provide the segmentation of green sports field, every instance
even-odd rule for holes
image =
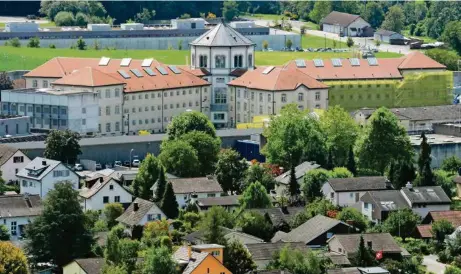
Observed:
[[[73,49],[28,48],[24,47],[19,48],[0,46],[0,71],[21,70],[28,70],[33,69],[51,59],[55,57],[74,57],[97,58],[104,56],[114,58],[122,58],[129,57],[135,59],[154,58],[163,63],[180,65],[185,64],[189,57],[189,50],[180,51],[176,50],[86,50],[82,51]],[[309,59],[320,58],[318,59],[339,58],[347,58],[353,56],[350,52],[342,53],[310,52],[256,52],[256,65],[280,65],[286,63],[291,60],[300,58]],[[392,53],[378,53],[376,57],[383,58],[389,58],[402,56],[400,54]]]

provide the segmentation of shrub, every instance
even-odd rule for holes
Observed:
[[[55,17],[54,16],[54,21],[57,27],[58,26],[72,26],[75,24],[75,20],[74,15],[70,12],[64,11],[60,11],[62,12],[57,13]]]
[[[75,17],[75,25],[79,26],[80,27],[86,27],[89,21],[88,16],[83,13],[79,12]]]
[[[56,46],[54,44],[50,44],[49,47],[51,49],[56,49]]]
[[[40,41],[38,37],[33,37],[29,39],[29,43],[28,41],[27,47],[32,48],[40,48]]]
[[[410,32],[409,30],[410,35],[414,35],[416,27],[416,25],[415,24],[411,24],[410,27]]]
[[[17,38],[10,39],[8,42],[8,45],[14,47],[18,48],[22,46],[21,45],[19,38],[15,37]],[[6,43],[5,44],[6,46]]]

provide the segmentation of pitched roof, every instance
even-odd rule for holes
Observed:
[[[440,186],[425,186],[423,187],[413,187],[410,189],[405,187],[400,190],[407,198],[412,204],[450,204],[451,200]]]
[[[391,211],[406,208],[410,208],[407,202],[399,190],[380,190],[378,191],[369,191],[363,195],[359,200],[370,203],[374,203],[379,210],[384,211]]]
[[[28,217],[37,216],[41,214],[43,209],[43,205],[41,199],[39,195],[29,195],[18,194],[14,195],[0,195],[0,218],[21,217]]]
[[[398,118],[400,120],[411,120],[415,121],[428,120],[445,120],[454,121],[459,120],[459,112],[461,109],[461,105],[440,105],[438,106],[412,107],[398,108],[391,108],[390,111],[394,113]],[[361,112],[365,115],[367,120],[377,109],[365,108],[356,111],[353,113]]]
[[[338,225],[350,226],[349,225],[339,220],[326,217],[322,215],[317,215],[291,231],[281,238],[281,242],[303,242],[308,245],[310,242]]]
[[[223,192],[221,187],[217,180],[213,178],[203,177],[197,177],[195,178],[172,178],[168,181],[172,183],[173,189],[175,194],[198,193],[219,193]]]
[[[422,239],[423,238],[432,238],[433,236],[431,232],[432,228],[432,225],[428,224],[426,225],[417,225],[416,227],[416,231]]]
[[[447,66],[441,64],[427,56],[423,53],[419,51],[412,51],[412,52],[402,58],[403,60],[401,64],[399,65],[399,69],[445,69],[446,67]]]
[[[399,34],[398,33],[393,31],[382,29],[380,29],[376,31],[375,34],[381,35],[388,36],[395,34]]]
[[[125,83],[119,79],[118,79],[95,68],[89,67],[85,67],[77,70],[53,82],[53,84],[73,86],[96,87],[100,86],[121,85]]]
[[[119,183],[115,178],[107,176],[98,176],[100,177],[94,179],[98,180],[89,188],[83,187],[85,188],[80,189],[79,194],[82,198],[83,197],[87,199],[90,198],[100,191],[102,189],[110,182],[115,183],[120,185],[120,187],[126,191]]]
[[[242,244],[258,242],[264,242],[264,240],[248,234],[228,228],[222,227],[222,229],[224,236],[228,241],[231,240],[237,240],[241,242]],[[204,236],[205,232],[206,231],[200,230],[193,232],[184,236],[183,239],[188,242],[194,244],[196,244],[200,242],[204,242],[205,238]]]
[[[202,198],[198,198],[197,201],[197,205],[200,207],[222,206],[235,206],[239,205],[239,199],[242,195],[229,195],[231,196],[212,197]]]
[[[189,254],[189,248],[191,248],[192,247],[185,246],[181,246],[176,252],[172,255],[173,259],[177,261],[179,265],[185,265],[184,271],[183,269],[182,274],[189,274],[193,272],[202,262],[210,256],[211,259],[216,260],[218,260],[216,258],[209,253],[205,252],[197,252],[193,250],[190,251],[190,257]],[[197,248],[201,247],[199,246],[195,246]],[[193,245],[192,249],[195,248]]]
[[[461,226],[461,210],[450,210],[448,211],[433,211],[429,212],[425,219],[429,219],[434,222],[436,221],[443,220],[449,221],[454,227],[458,227]]]
[[[329,258],[334,265],[341,266],[346,266],[351,265],[351,263],[347,257],[346,255],[337,253],[335,252],[327,252],[323,254]]]
[[[298,213],[304,211],[304,207],[273,207],[271,208],[267,208],[251,209],[250,211],[256,212],[262,215],[267,215],[270,219],[272,223],[273,226],[277,226],[283,223],[287,223],[288,224],[290,223],[292,218]]]
[[[200,36],[190,43],[190,45],[197,46],[214,46],[218,47],[241,46],[250,46],[256,44],[248,38],[238,32],[228,25],[224,23],[220,23],[215,27]]]
[[[85,259],[75,259],[75,261],[86,273],[87,274],[100,274],[104,265],[104,258],[87,258]]]
[[[155,206],[156,207],[160,210],[157,205],[153,202],[145,200],[140,198],[136,198],[125,211],[125,212],[116,219],[118,222],[133,226],[138,224],[151,208]],[[138,210],[134,212],[134,204],[137,203],[138,205]]]
[[[66,78],[62,80],[70,79],[68,84],[78,84],[78,79],[82,78],[82,82],[86,84],[113,84],[117,81],[126,85],[124,91],[125,92],[150,91],[176,88],[206,86],[211,84],[188,71],[179,69],[181,73],[177,74],[168,66],[154,59],[149,67],[157,75],[153,76],[149,76],[144,69],[148,67],[142,67],[143,60],[131,60],[128,66],[121,66],[121,59],[110,59],[109,63],[105,66],[99,66],[100,59],[94,58],[78,58],[56,57],[24,75],[24,77]],[[96,74],[102,77],[102,79],[83,79],[83,75],[91,76]],[[126,79],[120,75],[119,70],[121,70],[128,74],[131,78]],[[131,70],[136,68],[143,77],[137,77]],[[161,74],[158,68],[166,70],[166,75]],[[71,75],[74,71],[77,75]],[[84,70],[81,72],[75,72],[75,71]]]
[[[235,86],[243,86],[252,89],[276,91],[295,90],[300,86],[304,86],[310,89],[323,89],[328,88],[326,85],[318,81],[295,67],[286,65],[275,67],[267,73],[262,73],[271,68],[269,67],[260,67],[250,72],[245,73],[240,77],[229,82],[228,85]]]
[[[385,253],[402,253],[402,249],[400,247],[389,233],[363,233],[365,234],[337,234],[328,240],[330,241],[334,241],[332,240],[337,239],[341,245],[348,254],[349,257],[357,251],[359,244],[361,235],[363,236],[365,243],[372,242],[372,248],[373,252],[382,251]]]
[[[364,177],[342,178],[333,178],[328,180],[328,182],[332,188],[336,192],[362,191],[377,190],[386,190],[388,181],[386,177],[382,176],[366,176]]]
[[[301,178],[309,171],[321,167],[318,164],[311,162],[306,161],[295,167],[295,174],[297,181]],[[276,181],[282,184],[289,185],[290,171],[287,171],[280,175],[275,178]]]
[[[308,247],[302,242],[294,242],[288,243],[279,242],[275,243],[263,243],[247,244],[245,245],[247,249],[251,255],[254,261],[263,260],[269,260],[273,258],[274,253],[279,251],[286,246],[290,247],[292,249],[296,249],[302,251],[307,251]]]
[[[61,163],[60,161],[53,160],[40,157],[37,157],[34,159],[17,173],[16,177],[30,178],[28,179],[40,180],[44,177]]]
[[[347,26],[349,25],[360,17],[359,15],[350,14],[341,12],[333,11],[332,12],[325,17],[326,18],[321,19],[321,24],[327,24],[334,25]]]
[[[19,149],[5,145],[1,144],[3,145],[0,145],[0,166],[1,166],[7,162]]]

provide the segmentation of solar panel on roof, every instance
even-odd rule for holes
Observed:
[[[151,59],[144,59],[141,66],[144,67],[150,67],[153,61],[152,57]]]
[[[169,68],[176,74],[181,74],[181,72],[176,66],[172,65],[170,65]]]
[[[262,73],[265,74],[269,74],[275,67],[274,66],[270,66],[266,68]]]
[[[107,66],[110,61],[110,58],[106,57],[103,57],[100,59],[99,66]]]
[[[118,72],[124,79],[128,79],[132,78],[130,76],[126,71],[122,70],[118,70]]]
[[[314,60],[314,65],[317,67],[324,67],[324,64],[322,59],[314,59],[313,62]]]
[[[150,76],[155,76],[156,74],[149,66],[148,68],[144,68],[144,71]]]
[[[297,59],[296,61],[295,59],[296,66],[299,68],[305,68],[306,66],[305,60],[301,59]]]
[[[139,70],[137,69],[131,69],[131,72],[139,78],[143,77],[143,76]]]
[[[336,67],[341,67],[342,65],[341,59],[337,58],[333,58],[332,61],[333,66]]]
[[[165,68],[158,66],[156,67],[159,72],[163,75],[168,75],[168,73]]]
[[[378,60],[374,57],[370,57],[372,58],[367,58],[368,64],[371,66],[377,66],[378,64]]]
[[[123,58],[120,65],[121,66],[125,67],[130,65],[132,59],[130,58]]]
[[[351,64],[351,66],[360,66],[360,60],[357,58],[350,58],[349,60]]]

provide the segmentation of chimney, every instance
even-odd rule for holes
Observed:
[[[100,183],[102,183],[104,180],[104,178],[102,177],[99,178]]]
[[[392,185],[389,179],[386,178],[385,185],[387,189],[392,189]]]
[[[372,249],[372,241],[367,241],[367,247],[370,249]]]
[[[47,162],[46,164],[46,161],[42,161],[42,165],[45,166],[46,166]]]
[[[192,254],[192,249],[190,245],[185,246],[187,247],[188,257],[188,259],[190,259]]]
[[[412,190],[413,187],[411,182],[406,182],[408,183],[404,186],[410,190]]]
[[[138,202],[133,202],[134,212],[136,212],[140,209],[139,208]]]

